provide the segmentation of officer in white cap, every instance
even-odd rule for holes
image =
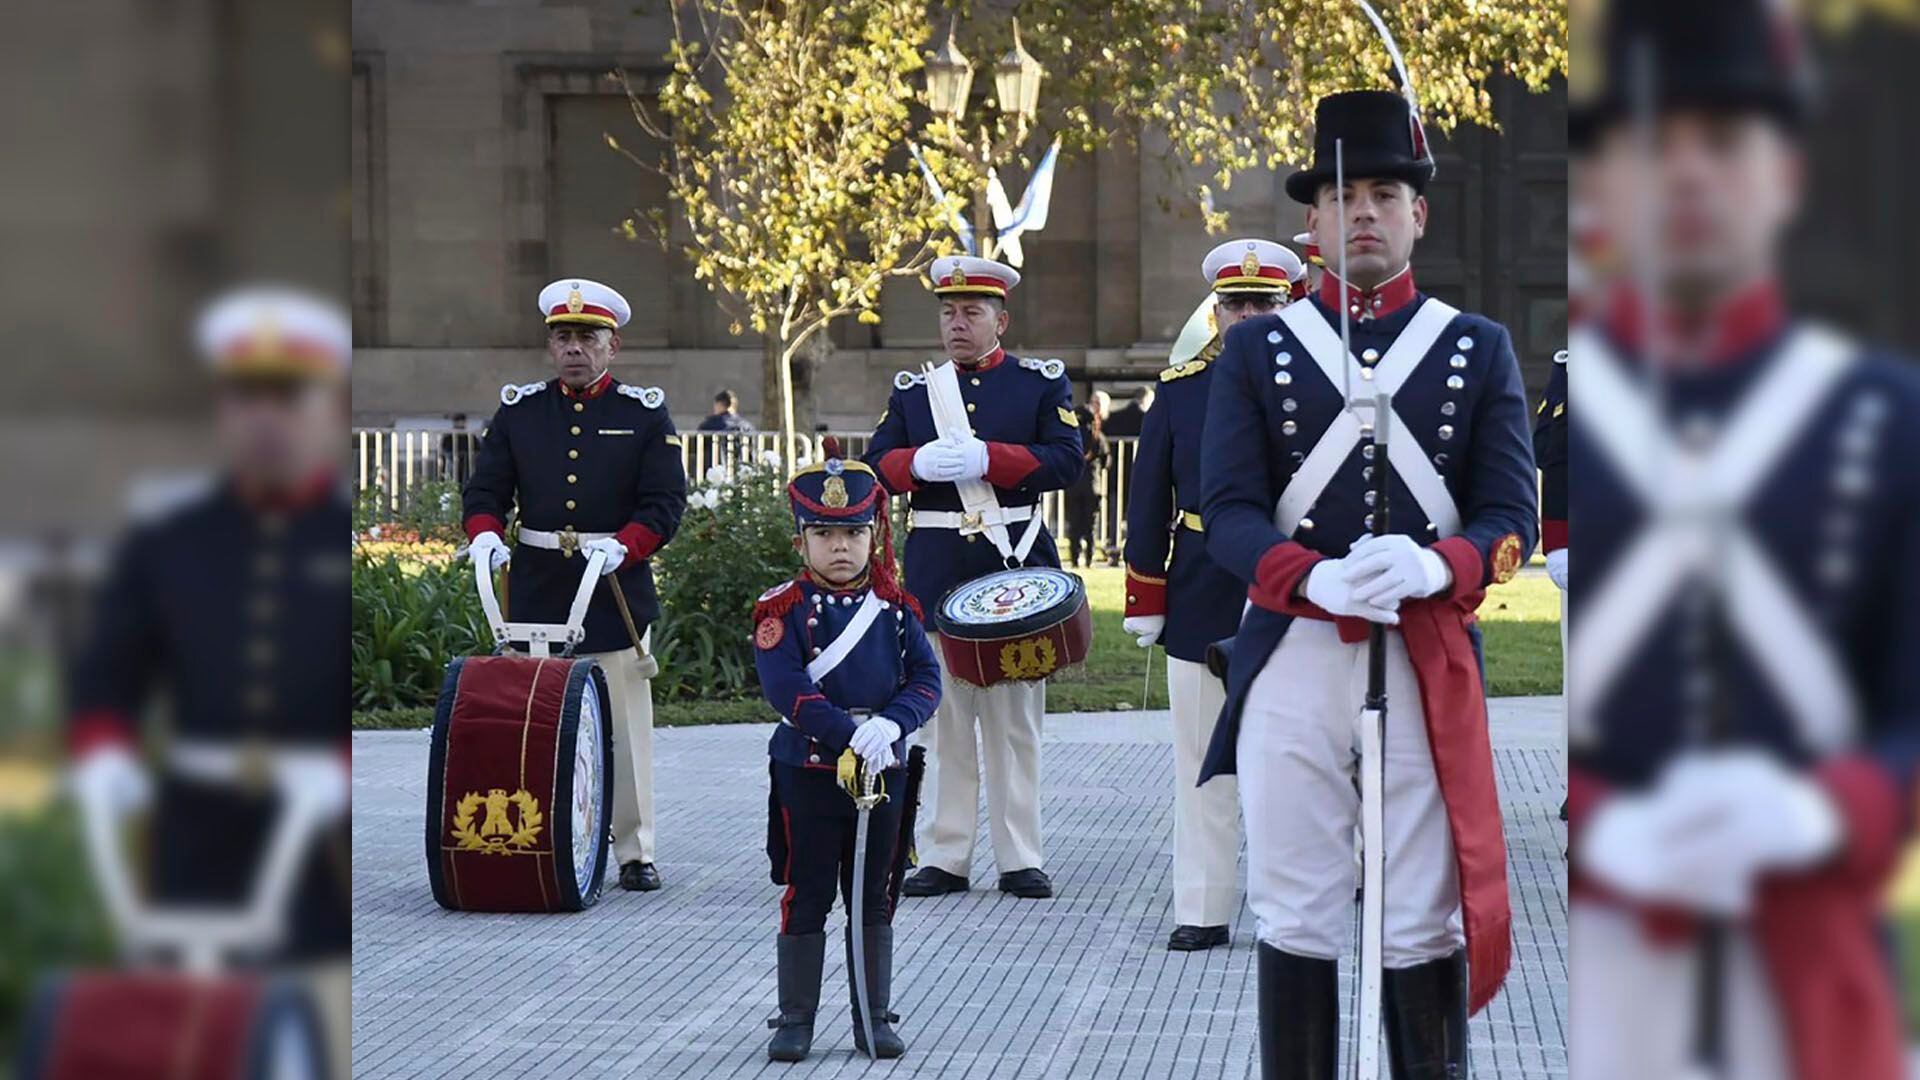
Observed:
[[[601,283],[577,278],[555,281],[539,293],[539,308],[547,327],[547,351],[557,376],[549,381],[505,385],[464,493],[463,512],[472,557],[511,567],[507,606],[518,621],[565,623],[586,555],[597,549],[609,554],[605,570],[627,601],[623,609],[610,590],[595,590],[577,653],[597,659],[608,676],[615,756],[613,832],[622,888],[647,892],[662,886],[654,861],[650,675],[658,669],[645,651],[649,628],[660,612],[648,558],[674,536],[685,507],[686,483],[679,440],[660,389],[622,384],[609,371],[631,311],[623,296]],[[503,536],[509,511],[518,506],[518,544],[510,552]]]
[[[947,360],[952,363],[969,436],[952,437],[951,422],[936,421],[928,375],[902,370],[865,456],[890,492],[910,499],[912,526],[905,549],[908,591],[930,606],[957,585],[1015,565],[1059,567],[1057,546],[1041,519],[1041,492],[1062,489],[1078,477],[1084,464],[1077,421],[1062,361],[1015,357],[1000,345],[1010,320],[1004,303],[1020,274],[1003,264],[969,255],[936,259],[931,273]],[[1051,898],[1054,889],[1044,867],[1039,808],[1040,734],[1045,707],[1044,678],[977,686],[955,677],[942,653],[943,694],[937,717],[925,730],[934,781],[934,809],[916,844],[919,869],[903,886],[904,896],[932,896],[969,889],[980,789],[985,781],[989,829],[1002,892],[1028,899]]]
[[[1204,259],[1201,270],[1213,297],[1214,336],[1197,357],[1173,364],[1161,373],[1158,405],[1148,412],[1141,431],[1128,500],[1126,628],[1144,648],[1158,644],[1166,650],[1175,753],[1174,926],[1167,947],[1178,952],[1202,950],[1228,943],[1228,925],[1239,904],[1236,867],[1240,843],[1236,780],[1222,776],[1201,787],[1197,782],[1215,720],[1225,701],[1225,686],[1206,669],[1207,650],[1213,643],[1234,637],[1245,598],[1245,585],[1207,555],[1200,506],[1201,441],[1212,368],[1226,330],[1245,318],[1269,314],[1287,303],[1294,283],[1304,277],[1303,263],[1291,250],[1271,240],[1244,237],[1217,245]]]

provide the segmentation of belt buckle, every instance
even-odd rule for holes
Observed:
[[[983,512],[963,512],[961,516],[961,531],[980,531],[984,529]]]
[[[574,527],[570,525],[558,531],[557,536],[557,542],[563,557],[570,558],[581,549],[581,543],[579,535]]]

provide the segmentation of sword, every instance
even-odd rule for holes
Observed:
[[[879,774],[869,768],[852,750],[844,750],[838,765],[839,780],[854,802],[857,812],[850,911],[850,933],[852,945],[851,974],[866,1047],[870,1059],[878,1058],[866,974],[864,942],[864,886],[871,812],[874,807],[888,798]]]
[[[1358,960],[1360,986],[1355,1035],[1354,1073],[1358,1080],[1380,1080],[1382,1015],[1384,884],[1384,734],[1387,706],[1385,671],[1387,644],[1385,625],[1374,622],[1369,629],[1368,686],[1360,719],[1361,749],[1360,767],[1362,856],[1361,939]],[[1338,308],[1344,400],[1347,409],[1356,409],[1351,393],[1352,358],[1344,192],[1344,140],[1334,140],[1338,261],[1342,296]],[[1387,446],[1390,400],[1384,392],[1375,397],[1373,423],[1362,423],[1363,435],[1371,434],[1374,448],[1374,499],[1372,536],[1388,535],[1389,468]]]

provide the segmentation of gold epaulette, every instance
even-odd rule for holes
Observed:
[[[1166,382],[1200,373],[1208,367],[1210,362],[1208,359],[1195,359],[1168,368],[1162,371],[1159,376],[1160,382]]]

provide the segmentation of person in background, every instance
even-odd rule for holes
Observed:
[[[715,396],[711,413],[699,423],[697,430],[703,431],[747,433],[754,431],[754,426],[737,412],[737,399],[730,389],[720,389]]]
[[[1155,391],[1152,386],[1143,386],[1135,390],[1129,403],[1113,412],[1105,421],[1104,429],[1111,437],[1137,437],[1141,432],[1146,414],[1153,405]]]
[[[1092,566],[1095,554],[1095,526],[1100,506],[1100,493],[1109,456],[1109,445],[1102,431],[1103,419],[1091,406],[1083,406],[1076,410],[1082,424],[1084,471],[1064,492],[1071,567]]]

